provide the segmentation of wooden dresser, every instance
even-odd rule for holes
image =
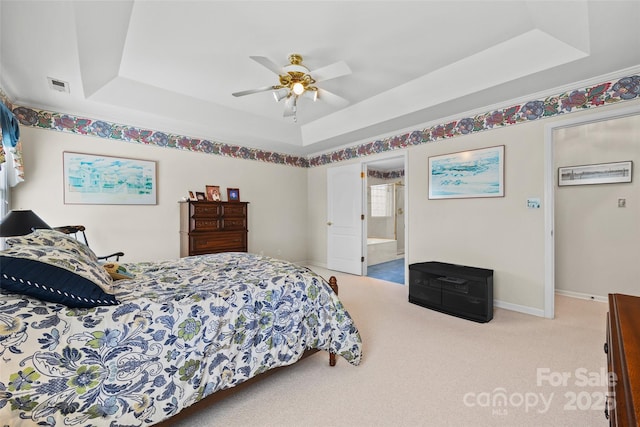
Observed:
[[[607,335],[604,349],[607,354],[608,371],[610,376],[609,387],[609,397],[605,414],[609,419],[611,426],[638,426],[640,422],[640,297],[618,294],[609,294],[609,311],[607,319]]]
[[[248,202],[225,202],[189,201],[180,203],[180,257],[223,252],[248,252],[247,244]]]

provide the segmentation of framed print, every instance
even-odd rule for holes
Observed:
[[[188,197],[190,201],[196,201],[198,200],[194,192],[192,191],[190,191],[188,192],[189,196],[190,197]]]
[[[205,201],[206,199],[205,193],[203,192],[196,192],[196,197],[198,201]]]
[[[632,182],[632,173],[633,161],[623,161],[621,162],[605,163],[597,164],[573,166],[558,167],[558,186],[586,185],[593,184],[624,183],[628,183]]]
[[[227,188],[228,201],[232,202],[233,201],[240,201],[239,190],[238,188]]]
[[[206,188],[206,199],[209,201],[221,201],[220,188],[219,186],[207,185]]]
[[[64,204],[107,204],[130,205],[157,205],[157,181],[156,162],[152,161],[117,157],[69,152],[63,152]]]
[[[429,199],[473,198],[504,197],[504,146],[497,146],[482,149],[460,152],[437,156],[429,157],[428,161],[429,181]]]

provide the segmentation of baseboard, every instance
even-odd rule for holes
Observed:
[[[555,292],[556,294],[580,299],[589,300],[607,303],[608,301],[608,296],[596,296],[588,294],[577,292],[562,290],[556,289]]]
[[[305,266],[314,266],[319,267],[324,269],[328,269],[326,263],[324,263],[313,261],[304,261],[306,262],[301,262],[297,263],[297,264]]]
[[[540,317],[544,317],[544,309],[538,309],[531,307],[510,303],[498,300],[494,300],[494,307],[496,307],[518,312],[522,313],[536,316]]]

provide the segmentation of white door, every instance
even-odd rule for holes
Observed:
[[[327,203],[328,207],[327,226],[328,244],[327,267],[332,270],[359,275],[363,275],[363,212],[362,205],[363,179],[361,164],[345,165],[327,169]]]

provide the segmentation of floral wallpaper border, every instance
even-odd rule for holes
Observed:
[[[114,140],[165,147],[249,160],[253,160],[300,167],[314,167],[428,143],[436,142],[459,136],[546,118],[629,100],[640,98],[640,75],[634,75],[618,79],[540,99],[532,100],[520,105],[515,105],[469,117],[465,117],[446,123],[437,124],[428,128],[369,142],[316,156],[304,157],[232,145],[204,139],[200,139],[153,130],[65,114],[12,105],[1,91],[2,99],[13,112],[22,125]]]
[[[392,179],[403,178],[405,175],[405,171],[404,169],[389,171],[384,171],[371,169],[367,169],[367,176],[369,177],[383,179],[387,180]]]

